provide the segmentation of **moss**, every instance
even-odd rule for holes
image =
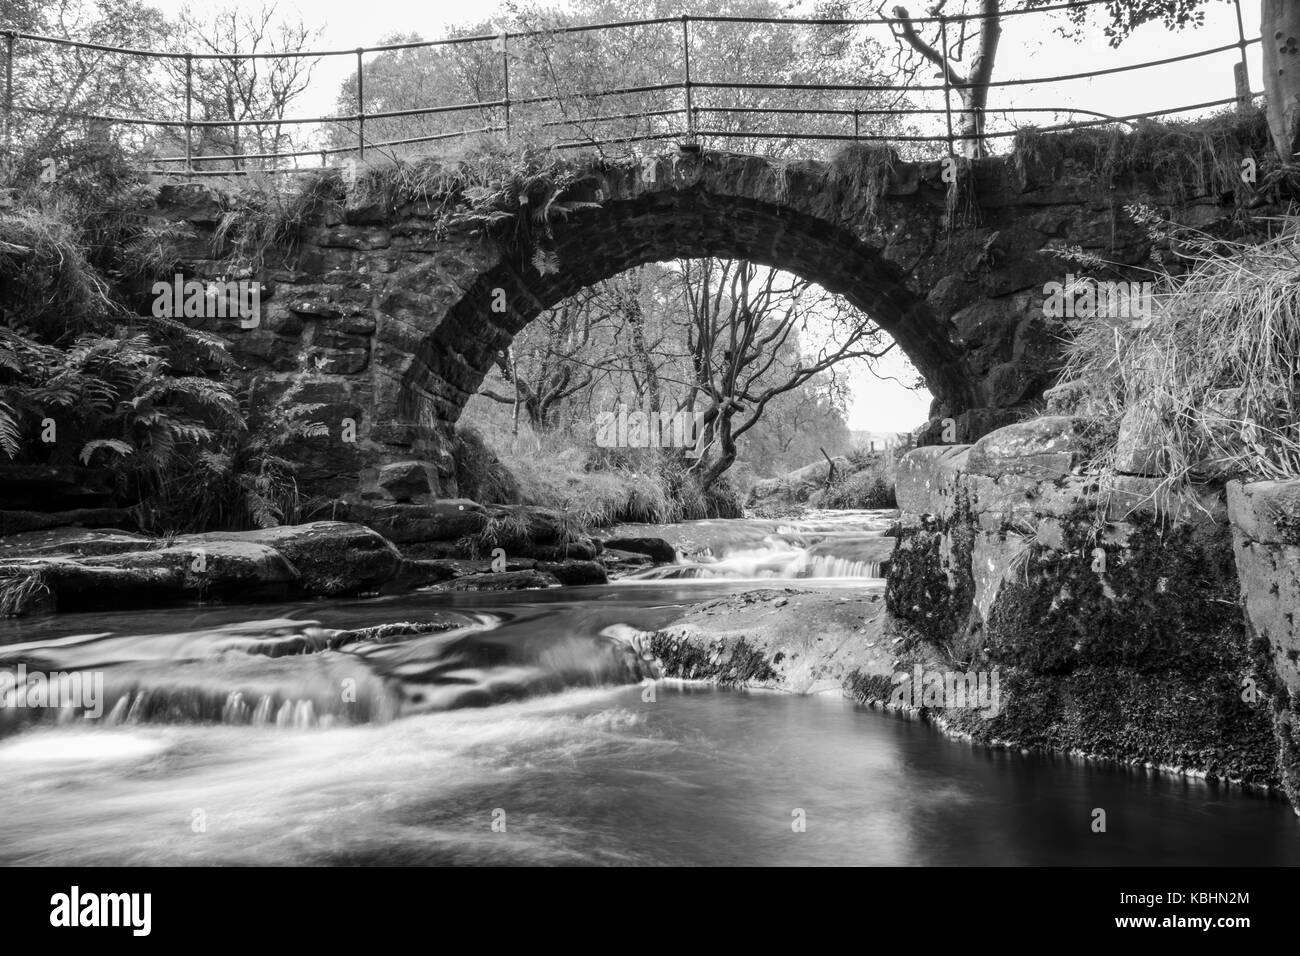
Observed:
[[[1003,677],[1001,713],[987,720],[972,711],[947,711],[951,728],[970,735],[978,742],[1006,741],[1024,748],[1071,752],[1126,763],[1134,761],[1204,773],[1209,777],[1266,787],[1277,786],[1276,744],[1266,708],[1241,700],[1239,671],[1223,670],[1197,675],[1173,672],[1145,673],[1124,667],[1094,665],[1080,668],[1065,677],[1013,671]]]
[[[670,631],[656,631],[650,637],[648,644],[651,654],[663,664],[665,676],[694,680],[712,681],[722,686],[742,686],[752,683],[763,683],[778,680],[781,675],[762,653],[743,640],[718,638],[707,645],[700,645]]]
[[[885,595],[886,607],[895,620],[908,625],[932,646],[945,652],[965,631],[972,607],[974,592],[971,558],[976,527],[963,491],[959,490],[951,519],[926,518],[920,526],[901,529],[891,555]]]
[[[855,668],[844,679],[843,686],[848,695],[856,702],[863,705],[882,704],[889,701],[894,688],[890,675],[880,674],[865,674]]]
[[[1014,139],[1014,152],[1021,161],[1055,166],[1061,163],[1072,163],[1090,174],[1104,190],[1114,187],[1121,180],[1149,178],[1158,189],[1181,199],[1194,195],[1238,193],[1242,188],[1240,159],[1254,156],[1262,166],[1273,161],[1263,109],[1241,114],[1230,112],[1188,122],[1139,121],[1131,129],[1119,124],[1060,132],[1044,132],[1033,129],[1021,130]]]
[[[1066,673],[1077,667],[1104,664],[1122,665],[1142,670],[1174,670],[1195,674],[1222,668],[1244,653],[1243,622],[1236,604],[1237,582],[1226,528],[1207,538],[1185,525],[1165,529],[1149,518],[1138,518],[1125,550],[1108,552],[1106,572],[1093,572],[1091,552],[1081,523],[1070,528],[1064,553],[1038,544],[1029,546],[1022,573],[1003,585],[987,622],[985,648],[991,661],[1025,668],[1035,673]]]

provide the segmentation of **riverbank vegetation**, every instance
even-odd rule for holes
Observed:
[[[1300,265],[1300,218],[1291,216],[1259,223],[1272,234],[1261,242],[1233,242],[1175,230],[1143,208],[1132,212],[1167,240],[1185,273],[1159,280],[1151,314],[1133,319],[1097,320],[1083,324],[1068,346],[1062,388],[1071,391],[1073,411],[1106,420],[1115,439],[1104,446],[1096,464],[1106,474],[1126,473],[1158,478],[1161,496],[1177,500],[1206,483],[1300,477],[1300,289],[1294,280]]]
[[[83,143],[54,155],[60,171],[56,183],[39,182],[39,165],[20,158],[16,166],[34,171],[4,192],[8,207],[0,212],[0,454],[10,463],[66,469],[92,468],[111,477],[113,499],[132,502],[135,521],[142,529],[160,532],[262,527],[300,517],[292,465],[277,452],[310,427],[312,407],[287,399],[258,412],[251,385],[232,375],[233,363],[220,337],[142,308],[142,290],[171,267],[172,237],[147,222],[139,211],[150,186],[121,149],[110,144]]]

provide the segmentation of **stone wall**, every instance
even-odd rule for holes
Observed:
[[[1224,490],[1208,492],[1197,506],[1156,515],[1159,478],[1120,476],[1108,494],[1084,466],[1102,437],[1091,419],[1048,415],[1000,429],[969,445],[931,446],[911,451],[900,460],[896,490],[904,518],[887,585],[888,627],[898,644],[902,670],[917,664],[951,670],[999,670],[1003,697],[1000,713],[987,718],[975,710],[936,710],[928,715],[953,732],[986,743],[1070,753],[1180,771],[1252,786],[1283,787],[1300,807],[1292,723],[1297,651],[1289,612],[1297,606],[1296,549],[1269,527],[1247,539],[1242,519],[1230,526]],[[1234,517],[1261,501],[1262,492],[1233,491]],[[883,701],[884,688],[863,688],[861,699]],[[1245,590],[1248,616],[1243,615],[1239,595]]]
[[[1248,628],[1252,638],[1270,659],[1278,683],[1271,690],[1279,746],[1280,762],[1293,798],[1300,793],[1300,629],[1295,618],[1300,612],[1300,480],[1247,483],[1229,482],[1227,493],[1236,559]]]

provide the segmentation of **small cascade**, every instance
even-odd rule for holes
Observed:
[[[621,582],[680,580],[747,581],[830,579],[877,581],[885,574],[895,541],[889,534],[897,512],[860,511],[852,512],[813,512],[797,520],[738,519],[689,522],[676,525],[625,525],[611,530],[619,537],[662,537],[677,549],[680,559],[674,564],[642,569],[622,578]]]
[[[232,724],[241,724],[246,723],[249,715],[249,707],[244,701],[243,691],[231,691],[222,710],[221,723]]]

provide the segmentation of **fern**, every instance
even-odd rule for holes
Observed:
[[[115,439],[95,439],[84,444],[80,450],[79,457],[83,465],[88,465],[95,452],[101,449],[107,449],[123,456],[132,455],[135,450],[131,445],[123,441]]]

